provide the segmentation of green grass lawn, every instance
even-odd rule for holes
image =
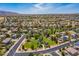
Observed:
[[[27,49],[32,47],[33,45],[35,50],[37,48],[38,48],[39,45],[37,40],[33,37],[29,40],[32,40],[30,42],[26,42],[24,45],[24,48],[28,48]],[[49,39],[45,37],[44,36],[42,42],[49,42],[47,43],[51,46],[52,45],[56,45],[56,43],[50,39]]]
[[[52,29],[46,29],[46,30],[44,30],[44,32],[41,32],[41,35],[37,33],[36,34],[35,33],[33,37],[31,37],[30,42],[27,42],[24,44],[24,48],[27,48],[28,49],[28,48],[32,48],[33,45],[34,49],[36,49],[39,48],[39,45],[44,44],[45,45],[45,43],[48,43],[49,46],[51,46],[51,45],[56,45],[56,42],[51,40],[51,39],[45,37],[45,33],[47,32],[50,35],[53,34],[53,32],[59,31],[59,29],[56,30],[56,29],[54,29],[52,30]],[[38,38],[42,37],[43,39],[42,39],[42,42],[38,42]],[[54,34],[56,34],[54,33]]]
[[[37,42],[38,44],[37,40],[34,39],[36,38],[32,38],[30,42],[26,42],[24,45],[24,48],[31,48],[33,45],[35,50],[38,46]]]
[[[56,43],[50,39],[45,37],[43,37],[43,41],[46,42],[48,42],[49,45],[56,45]]]

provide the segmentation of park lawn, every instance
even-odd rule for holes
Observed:
[[[27,42],[24,44],[24,48],[31,48],[32,43],[31,42]]]
[[[45,37],[43,37],[43,42],[48,42],[49,45],[56,45],[56,43],[50,39]]]
[[[33,39],[32,37],[31,42],[27,42],[24,44],[24,48],[32,48],[30,47],[34,46],[34,49],[38,48],[38,46],[37,42],[38,44],[37,39],[36,41],[34,37]]]
[[[36,49],[37,49],[39,45],[37,40],[33,37],[30,39],[30,42],[26,42],[24,45],[24,48],[28,48],[27,49],[32,47],[33,45],[35,50]],[[56,45],[56,43],[50,39],[45,37],[44,35],[43,37],[43,41],[41,42],[49,42],[47,43],[51,46],[52,45]]]
[[[31,43],[32,41],[32,46],[33,44],[35,49],[38,48],[38,41],[34,38],[32,38]]]

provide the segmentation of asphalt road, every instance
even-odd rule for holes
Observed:
[[[52,52],[49,54],[52,54],[52,56],[59,56],[56,52]]]
[[[45,50],[32,52],[28,52],[22,53],[23,52],[17,53],[15,53],[15,56],[27,56],[31,53],[36,54],[40,54],[49,53],[53,51],[55,51],[61,48],[63,48],[70,45],[71,42],[71,45],[74,41],[70,42],[68,42],[64,44],[58,46]]]
[[[19,39],[19,40],[11,49],[8,53],[7,56],[13,56],[15,54],[16,50],[20,44],[24,39],[25,38],[23,34]]]

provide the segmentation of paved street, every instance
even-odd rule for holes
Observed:
[[[19,39],[19,40],[11,49],[7,54],[7,56],[13,56],[15,54],[16,50],[20,44],[24,39],[24,35],[22,35]]]
[[[50,53],[53,55],[51,56],[59,56],[55,51]]]
[[[19,53],[15,53],[15,56],[26,56],[30,54],[28,53],[40,54],[49,53],[53,51],[55,51],[61,48],[63,48],[70,45],[71,42],[71,45],[74,41],[70,42],[67,42],[58,46],[45,50],[32,52],[28,52],[22,53],[23,52]]]
[[[57,50],[61,48],[63,48],[70,45],[71,42],[71,44],[75,41],[69,42],[67,42],[57,46],[49,49],[40,51],[28,52],[18,52],[20,53],[16,52],[16,51],[19,46],[24,39],[25,38],[23,34],[19,39],[17,43],[13,46],[7,54],[7,56],[28,56],[30,52],[31,53],[38,54],[50,53]],[[55,53],[54,55],[56,55]]]

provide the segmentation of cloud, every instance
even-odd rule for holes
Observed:
[[[63,13],[79,13],[79,7],[78,9],[79,5],[79,4],[75,3],[77,4],[71,3],[73,4],[69,4],[65,3],[66,4],[62,3],[35,3],[37,4],[33,4],[29,7],[25,7],[24,5],[23,9],[22,7],[20,11],[19,9],[19,12],[29,14],[50,14]],[[27,5],[27,4],[26,3],[26,5]],[[30,5],[30,4],[29,3],[29,5]]]
[[[19,3],[13,4],[15,3],[11,4],[13,3],[9,4],[0,4],[0,10],[8,11],[19,12],[17,13],[31,14],[50,14],[63,13],[79,13],[79,9],[78,6],[79,8],[79,3],[69,3],[71,4],[67,3],[28,3],[20,4],[22,3],[17,4]]]
[[[35,4],[34,7],[38,9],[43,9],[43,5],[42,7],[43,4],[41,3],[39,4]]]
[[[29,13],[39,14],[38,13],[40,14],[45,13],[43,14],[50,12],[51,9],[53,9],[53,5],[52,7],[51,4],[47,4],[42,3],[38,4],[35,4],[30,8],[28,10]]]

